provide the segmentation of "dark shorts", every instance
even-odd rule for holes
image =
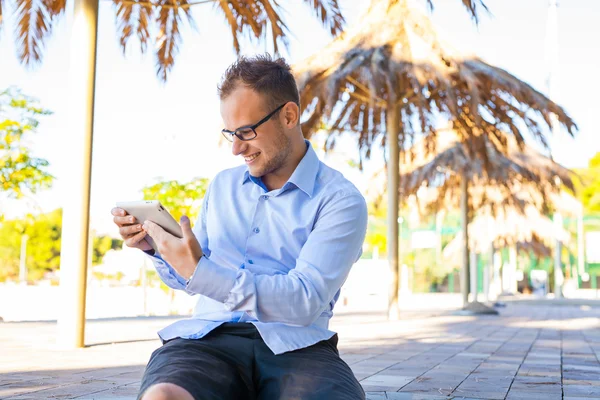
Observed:
[[[226,323],[213,331],[201,339],[185,339],[177,338],[166,342],[152,353],[143,377],[138,398],[151,386],[158,383],[172,383],[184,388],[197,400],[287,399],[304,400],[313,399],[342,400],[365,399],[365,394],[350,368],[339,356],[337,348],[337,334],[328,340],[322,341],[303,349],[276,355],[267,347],[254,325],[247,323]]]

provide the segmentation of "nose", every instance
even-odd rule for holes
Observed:
[[[233,156],[238,156],[246,151],[248,145],[246,141],[244,141],[240,140],[237,136],[233,135],[232,152]]]

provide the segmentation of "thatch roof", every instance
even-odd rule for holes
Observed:
[[[519,147],[516,140],[511,138],[507,140],[506,154],[498,149],[486,136],[475,137],[461,142],[460,135],[447,130],[439,137],[445,137],[439,153],[434,156],[419,156],[427,153],[426,144],[422,142],[412,148],[412,154],[418,155],[415,159],[425,163],[420,165],[415,162],[405,162],[402,167],[403,171],[400,181],[400,190],[403,196],[415,195],[422,186],[437,187],[437,198],[428,205],[433,209],[440,209],[448,206],[457,205],[460,198],[460,180],[467,179],[470,183],[469,201],[471,210],[478,209],[487,204],[491,206],[494,214],[501,208],[512,207],[523,211],[525,204],[532,204],[543,211],[547,210],[552,202],[550,196],[560,193],[562,185],[574,191],[574,186],[572,178],[573,173],[528,146]],[[469,147],[483,147],[487,158],[487,166],[481,158],[469,154]],[[448,141],[448,135],[454,139]],[[474,141],[482,144],[473,145]]]
[[[195,27],[194,20],[189,8],[205,4],[212,4],[230,26],[233,42],[233,46],[239,55],[241,49],[239,39],[243,36],[264,40],[271,39],[274,50],[278,51],[279,44],[287,45],[288,29],[281,16],[283,8],[276,0],[114,0],[118,34],[124,52],[131,37],[137,37],[144,53],[148,47],[155,49],[157,73],[162,80],[166,80],[168,74],[172,68],[181,42],[180,27],[184,21]],[[66,0],[40,0],[36,1],[16,0],[16,35],[19,60],[25,65],[31,65],[41,60],[46,39],[50,36],[56,18],[63,14],[67,4]],[[342,31],[344,20],[337,0],[306,0],[307,5],[313,9],[315,15],[330,31],[332,35],[337,35]],[[2,20],[2,12],[4,0],[0,0],[0,27]],[[155,37],[150,35],[156,31]],[[473,6],[473,12],[478,11]],[[468,2],[463,0],[466,7]]]
[[[525,131],[530,132],[542,145],[547,146],[544,135],[551,124],[551,114],[555,113],[562,124],[571,135],[577,127],[564,110],[532,87],[504,70],[490,65],[476,56],[461,54],[439,38],[428,17],[409,0],[375,0],[358,24],[334,40],[323,49],[294,67],[299,88],[304,115],[303,131],[306,137],[323,128],[329,135],[327,149],[334,148],[336,135],[346,132],[357,135],[361,160],[370,157],[371,146],[386,144],[386,118],[389,107],[399,107],[400,141],[407,144],[412,137],[426,136],[430,151],[435,152],[437,126],[440,115],[453,123],[452,127],[462,140],[475,136],[487,136],[495,147],[505,148],[508,136],[513,136],[519,145],[523,144]],[[481,142],[474,141],[468,151],[487,163],[486,149]]]
[[[490,215],[478,215],[469,225],[469,248],[481,254],[486,251],[492,241],[496,249],[506,246],[516,246],[524,251],[532,251],[538,256],[549,256],[557,238],[564,244],[569,244],[571,239],[568,231],[563,228],[557,232],[555,225],[551,219],[541,214],[535,207],[528,205],[524,211],[516,209],[506,208],[494,217]],[[462,238],[460,232],[444,249],[444,257],[458,257],[454,253],[460,255],[462,251]]]

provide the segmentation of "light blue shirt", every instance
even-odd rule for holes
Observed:
[[[204,253],[188,282],[158,255],[151,257],[161,279],[171,288],[184,290],[191,295],[200,294],[192,318],[175,322],[157,333],[163,341],[177,337],[199,339],[225,322],[248,322],[254,324],[268,347],[277,354],[307,347],[335,335],[328,327],[340,290],[353,265],[361,255],[367,224],[367,207],[361,192],[340,173],[321,162],[307,140],[307,152],[283,188],[268,191],[260,179],[250,176],[246,165],[222,171],[212,181],[206,193],[199,218],[193,229]]]

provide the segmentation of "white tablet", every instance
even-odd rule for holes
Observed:
[[[141,201],[117,202],[116,206],[123,209],[129,214],[134,216],[140,224],[147,220],[151,221],[159,225],[166,231],[179,238],[183,238],[183,233],[179,224],[161,204],[159,201],[155,200]]]

